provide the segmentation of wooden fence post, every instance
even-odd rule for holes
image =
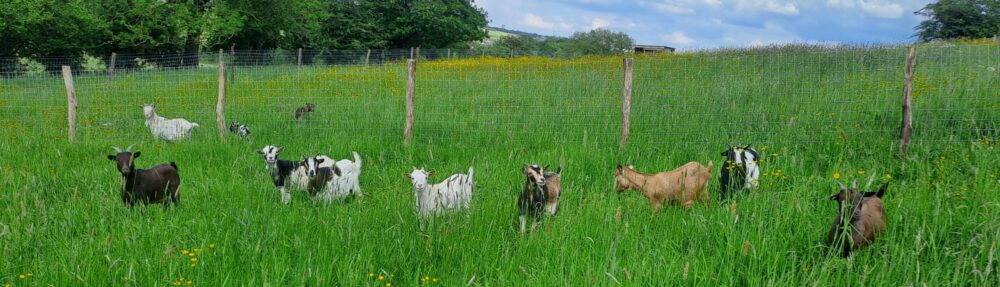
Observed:
[[[234,78],[229,82],[235,83],[236,81],[235,52],[235,44],[232,44],[231,47],[230,52],[230,56],[234,61],[234,66],[233,64],[230,68],[229,74]],[[222,62],[221,60],[220,63]]]
[[[113,77],[115,66],[116,57],[116,53],[113,52],[111,55],[108,68],[108,81],[111,81]]]
[[[911,46],[908,53],[906,60],[904,72],[904,81],[902,107],[902,122],[900,140],[900,152],[905,154],[908,148],[911,139],[913,127],[912,126],[912,112],[913,90],[913,78],[915,66],[915,61],[916,51],[915,46]]]
[[[449,48],[447,51],[447,58],[450,59],[451,59],[452,55],[451,57],[452,53],[451,54],[452,50]]]
[[[632,95],[633,71],[633,58],[625,58],[623,62],[624,76],[622,107],[622,126],[620,143],[620,147],[624,147],[628,141],[630,130],[631,101]]]
[[[371,53],[371,50],[369,49],[367,49],[365,61],[364,62],[364,66],[368,66],[369,64],[370,57]]]
[[[226,128],[225,123],[224,108],[226,89],[226,85],[225,66],[223,56],[223,52],[220,48],[219,56],[218,85],[218,93],[216,109],[217,125],[220,139],[225,139],[226,135]]]
[[[420,56],[420,48],[419,46],[415,48],[415,58],[413,59],[418,60]]]
[[[64,65],[62,68],[62,73],[64,80],[68,103],[68,138],[70,142],[75,141],[76,129],[76,122],[77,102],[74,83],[71,68],[72,67]]]
[[[409,59],[412,59],[410,60],[414,59],[414,48],[412,47],[411,46]]]
[[[404,146],[408,146],[411,140],[414,121],[415,72],[416,61],[412,59],[407,61],[407,72],[406,101],[406,115],[404,131]]]
[[[302,48],[300,48],[298,49],[297,62],[297,72],[300,72],[302,64]]]

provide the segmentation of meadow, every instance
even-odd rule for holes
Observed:
[[[219,139],[215,126],[217,65],[206,60],[199,69],[152,69],[119,72],[112,80],[102,73],[81,73],[75,77],[79,106],[77,142],[67,142],[66,99],[61,76],[22,76],[0,79],[0,244],[0,285],[5,286],[529,286],[719,286],[850,286],[997,285],[1000,266],[997,243],[1000,238],[1000,155],[992,143],[1000,137],[1000,49],[994,41],[919,45],[915,83],[914,140],[906,155],[897,150],[905,46],[842,47],[793,46],[704,51],[658,56],[636,56],[631,139],[620,148],[622,61],[620,57],[557,59],[531,57],[442,59],[417,64],[415,134],[410,146],[402,146],[406,63],[365,66],[297,66],[287,63],[229,68],[226,120],[251,125],[252,137]],[[304,192],[295,193],[290,205],[283,205],[256,150],[270,143],[285,147],[284,160],[320,153],[346,159],[353,150],[362,155],[361,197],[328,206],[311,202]],[[838,207],[828,197],[837,191],[835,181],[858,180],[868,191],[887,181],[888,230],[872,246],[845,260],[823,244]],[[669,205],[657,217],[639,193],[613,191],[615,164],[634,164],[640,172],[666,171],[689,161],[715,162],[715,174],[709,186],[713,202],[689,210]],[[159,206],[129,209],[120,202],[120,175],[106,156],[131,143],[144,154],[135,163],[140,168],[174,160],[182,177],[180,206],[165,209]],[[437,170],[434,183],[471,165],[477,170],[472,210],[438,217],[423,231],[416,216],[413,189],[404,174],[414,166]],[[561,211],[530,235],[518,232],[515,201],[524,181],[520,168],[529,163],[564,165]],[[719,201],[717,176],[724,148],[736,143],[751,144],[765,155],[760,188],[735,200]],[[185,118],[201,124],[189,141],[170,143],[154,140],[143,123],[141,104],[156,104],[159,115]],[[316,103],[317,111],[301,124],[294,123],[294,109],[308,102]]]

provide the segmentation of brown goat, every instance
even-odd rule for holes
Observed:
[[[707,204],[709,200],[708,192],[705,188],[712,175],[711,170],[715,165],[710,161],[707,167],[693,161],[671,171],[660,172],[655,174],[646,174],[635,171],[632,166],[626,167],[618,165],[615,174],[615,188],[617,192],[623,192],[627,190],[636,190],[642,192],[651,204],[654,215],[657,214],[662,205],[663,201],[674,202],[690,208],[697,199]]]
[[[848,258],[853,251],[867,246],[874,240],[876,236],[884,232],[886,228],[886,215],[882,198],[886,190],[888,183],[883,184],[877,192],[867,192],[859,193],[857,189],[857,180],[855,179],[850,190],[838,181],[837,183],[840,187],[840,192],[831,196],[830,199],[838,202],[838,214],[833,223],[828,234],[827,243],[833,248],[841,250],[841,255]],[[850,241],[844,241],[849,235]],[[848,213],[851,217],[845,217]]]
[[[559,166],[556,172],[547,172],[548,165],[541,167],[538,165],[529,165],[524,168],[525,177],[524,188],[518,199],[520,229],[522,233],[526,231],[527,217],[532,217],[533,221],[531,227],[532,231],[536,225],[537,225],[543,214],[554,215],[558,212],[559,204],[559,199],[561,195],[561,172],[563,167]]]
[[[108,155],[108,159],[117,162],[117,167],[122,177],[122,186],[121,197],[125,205],[130,207],[137,203],[162,203],[166,205],[179,203],[179,191],[180,179],[176,164],[172,162],[168,164],[161,164],[148,169],[135,169],[134,160],[142,154],[138,151],[132,152],[130,146],[124,151],[117,147],[113,147],[117,153],[116,155]]]
[[[315,111],[315,105],[311,103],[306,103],[305,106],[300,107],[296,110],[295,115],[296,120],[297,122],[301,122],[308,114]]]

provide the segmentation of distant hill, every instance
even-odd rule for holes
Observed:
[[[503,28],[497,27],[487,27],[487,29],[491,38],[501,37],[510,35],[517,36],[526,36],[541,40],[552,38],[561,38],[563,37],[539,35],[540,34],[521,31]]]

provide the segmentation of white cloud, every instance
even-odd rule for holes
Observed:
[[[605,28],[609,26],[610,22],[607,20],[600,18],[594,18],[591,23],[590,26],[591,29]]]
[[[793,3],[778,3],[774,1],[765,1],[763,4],[763,9],[766,11],[780,14],[789,15],[796,15],[800,12]]]
[[[901,4],[889,2],[882,0],[873,1],[863,0],[826,0],[827,6],[845,9],[851,9],[860,8],[862,12],[881,18],[896,19],[901,18],[905,11]]]
[[[862,0],[859,0],[860,8],[865,12],[873,15],[877,17],[893,19],[900,18],[903,14],[903,8],[899,4],[893,3],[875,3]]]
[[[527,13],[524,17],[522,21],[523,24],[529,27],[549,30],[553,29],[556,25],[552,23],[547,22],[540,17],[531,13]]]
[[[667,45],[682,46],[689,46],[695,42],[695,40],[689,37],[682,32],[678,31],[674,31],[673,33],[669,34],[661,34],[660,37]]]
[[[687,7],[683,7],[675,4],[669,3],[658,3],[653,5],[657,10],[668,13],[675,14],[690,14],[694,13],[694,9]]]
[[[717,8],[718,7],[722,5],[722,4],[721,0],[701,0],[701,2],[709,6]]]

